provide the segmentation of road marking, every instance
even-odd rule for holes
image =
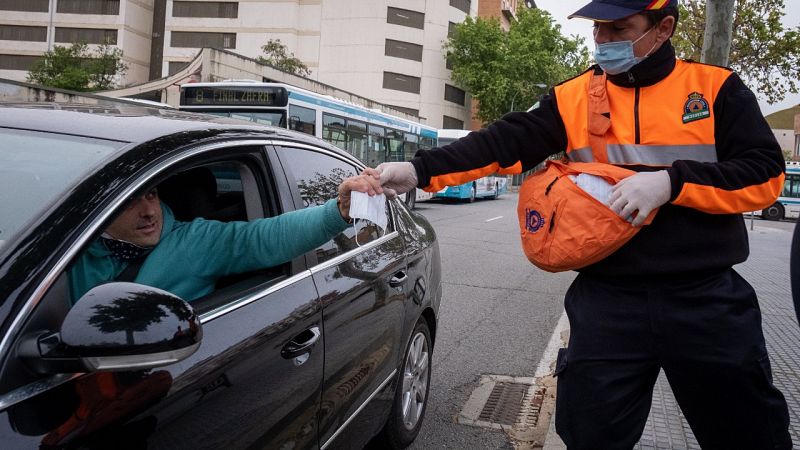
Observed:
[[[562,312],[562,314],[538,365],[534,377],[536,378],[551,375],[555,365],[558,350],[565,345],[562,338],[562,333],[570,326],[565,312]]]
[[[496,216],[498,217],[491,218],[485,221],[488,222],[499,219],[505,217],[503,216]]]

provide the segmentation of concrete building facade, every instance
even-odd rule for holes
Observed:
[[[55,45],[64,46],[80,41],[90,44],[90,49],[105,42],[111,43],[124,52],[123,60],[128,66],[125,82],[146,81],[150,65],[153,0],[0,0],[0,70],[0,77],[15,80],[24,80],[30,67],[47,51],[52,49]]]
[[[422,122],[438,128],[469,128],[471,119],[471,96],[451,81],[442,47],[451,29],[468,16],[479,14],[479,0],[241,0],[237,1],[131,0],[0,0],[0,77],[23,81],[31,65],[49,48],[82,40],[94,45],[107,40],[121,49],[129,68],[122,85],[133,85],[179,72],[204,48],[221,48],[253,59],[263,54],[261,48],[269,39],[278,39],[312,71],[309,78],[393,107],[421,118]],[[480,0],[480,8],[511,20],[519,0]]]

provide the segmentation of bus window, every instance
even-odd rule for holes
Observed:
[[[289,104],[289,128],[298,131],[315,136],[316,128],[316,112],[312,109]]]
[[[368,147],[367,132],[367,125],[363,122],[352,120],[347,120],[347,151],[363,162],[367,162],[367,151]]]
[[[345,127],[345,119],[325,113],[323,113],[323,121],[322,138],[328,142],[344,150],[347,148],[347,133]]]
[[[419,136],[415,134],[409,133],[404,133],[404,138],[405,142],[404,145],[405,161],[410,161],[414,156],[419,148]]]
[[[386,132],[383,127],[374,125],[368,125],[369,138],[369,151],[368,156],[365,162],[369,167],[375,167],[379,164],[386,161],[386,157],[387,145],[385,136]]]
[[[281,112],[244,111],[205,110],[201,111],[197,110],[206,114],[210,114],[218,116],[226,117],[253,122],[264,125],[268,125],[285,128],[285,115]]]
[[[388,155],[387,160],[396,162],[399,161],[405,161],[404,156],[403,146],[404,142],[403,139],[403,133],[399,131],[391,129],[387,129],[388,147]]]
[[[790,197],[795,198],[800,197],[800,175],[786,174],[784,187],[783,192],[781,195],[783,197]]]
[[[433,148],[435,145],[435,139],[430,137],[421,137],[420,140],[419,148],[421,149],[425,149],[425,150]]]

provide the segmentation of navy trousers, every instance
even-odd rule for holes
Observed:
[[[608,280],[579,274],[567,292],[565,306],[571,328],[568,348],[560,352],[557,364],[556,430],[569,449],[630,449],[638,442],[645,426],[659,369],[663,369],[683,413],[702,449],[790,449],[792,445],[788,430],[789,419],[786,401],[774,384],[761,326],[761,315],[754,289],[733,268],[716,274],[644,281],[630,280]]]

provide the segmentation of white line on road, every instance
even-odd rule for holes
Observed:
[[[534,377],[542,377],[551,375],[559,348],[563,347],[565,343],[562,340],[562,332],[570,326],[565,312],[563,312],[544,352],[536,370]]]
[[[488,222],[499,219],[505,217],[503,216],[498,216],[496,217],[491,218],[487,220],[485,221]]]

